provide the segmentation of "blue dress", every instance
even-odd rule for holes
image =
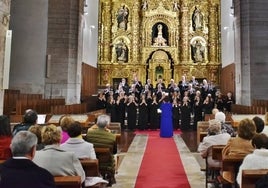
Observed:
[[[162,103],[160,107],[161,112],[162,110],[161,116],[160,133],[160,137],[172,137],[173,135],[173,130],[172,113],[172,104],[168,102],[169,103]]]

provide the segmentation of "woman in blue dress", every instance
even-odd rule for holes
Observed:
[[[172,137],[173,135],[173,130],[172,113],[172,105],[168,96],[164,95],[163,95],[162,99],[164,100],[160,106],[161,114],[160,132],[160,137]]]

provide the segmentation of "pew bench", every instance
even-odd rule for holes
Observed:
[[[205,173],[206,177],[205,182],[206,188],[207,188],[209,183],[215,183],[215,181],[221,169],[221,167],[213,167],[208,164],[208,159],[209,158],[205,157],[205,165],[206,163]],[[222,151],[225,146],[226,145],[212,145],[207,149],[207,153],[210,153],[211,151],[213,161],[214,160],[217,160],[222,161]]]
[[[228,173],[229,180],[228,180],[223,177],[219,177],[218,180],[221,184],[230,184],[235,186],[236,187],[237,187],[236,180],[237,175],[239,170],[239,168],[242,163],[245,156],[241,156],[238,155],[234,156],[224,156],[222,159],[222,166],[223,176],[227,175]]]
[[[57,188],[81,188],[81,177],[79,176],[55,176],[54,179],[55,183]]]
[[[197,145],[198,147],[201,141],[202,143],[203,138],[207,135],[207,130],[209,126],[209,125],[208,121],[199,121],[197,124]]]
[[[250,170],[242,170],[242,181],[241,188],[255,188],[255,183],[262,177],[268,173],[268,169],[256,169],[252,170],[252,169]]]
[[[92,176],[90,177],[98,176],[100,175],[99,170],[99,164],[98,159],[80,159],[81,164],[85,172],[86,177]]]

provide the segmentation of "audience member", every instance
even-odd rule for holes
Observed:
[[[227,156],[239,156],[243,157],[250,153],[252,153],[254,149],[252,145],[251,144],[251,140],[256,133],[256,127],[254,122],[250,119],[246,118],[246,119],[241,120],[239,124],[237,133],[237,137],[232,137],[224,148],[222,152],[222,155],[223,159]],[[223,178],[230,182],[234,182],[235,180],[235,175],[232,173],[228,171],[223,171]]]
[[[52,188],[56,187],[53,176],[46,170],[36,165],[32,160],[35,154],[37,141],[37,137],[32,133],[28,131],[21,131],[16,134],[12,140],[11,144],[11,148],[13,156],[14,157],[9,159],[0,165],[0,170],[1,174],[0,185],[1,188],[19,188],[24,187],[31,188],[35,187],[42,188]],[[55,164],[50,161],[48,163]]]
[[[213,160],[212,157],[212,153],[211,146],[216,145],[226,145],[229,139],[230,139],[230,135],[229,134],[224,132],[223,134],[221,131],[221,122],[215,119],[209,121],[208,135],[207,136],[203,138],[203,140],[198,147],[198,151],[200,152],[202,157],[207,157],[207,161],[209,166],[212,167],[219,167],[221,166],[221,162],[217,160]]]
[[[268,112],[266,112],[264,118],[264,123],[265,125],[263,130],[262,133],[266,134],[268,137]]]
[[[264,127],[264,123],[263,119],[259,118],[261,117],[255,116],[252,120],[254,121],[256,128],[256,133],[261,133],[263,131]]]
[[[23,118],[23,122],[18,124],[14,126],[12,134],[13,134],[13,136],[18,132],[22,130],[28,130],[30,126],[37,124],[37,118],[38,118],[37,114],[34,110],[30,109],[26,110],[24,115]]]
[[[247,169],[268,169],[268,138],[265,134],[261,133],[262,134],[256,134],[252,139],[252,145],[255,149],[253,152],[253,153],[247,155],[244,159],[239,169],[239,171],[237,177],[237,182],[241,187],[242,170]]]
[[[61,133],[60,131],[55,125],[51,124],[52,125],[45,126],[43,127],[42,132],[42,140],[45,145],[45,148],[39,151],[37,151],[35,156],[33,160],[36,164],[48,170],[52,175],[57,176],[81,176],[81,182],[84,182],[85,178],[85,173],[79,160],[75,155],[73,152],[69,152],[65,151],[60,148]]]
[[[42,129],[43,127],[40,125],[32,125],[31,127],[30,125],[29,131],[35,134],[36,135],[38,140],[36,148],[37,151],[42,149],[44,148],[44,144],[42,143],[42,139],[41,135]]]
[[[11,140],[12,139],[11,128],[10,122],[7,116],[3,115],[1,115],[0,118],[0,159],[3,160],[7,159],[12,156],[10,148]]]
[[[88,131],[85,140],[93,144],[95,148],[109,148],[111,152],[110,158],[110,162],[105,164],[101,163],[99,164],[100,168],[100,172],[104,178],[105,179],[109,181],[109,185],[116,183],[114,175],[115,173],[115,163],[113,154],[117,154],[117,149],[116,136],[113,134],[105,130],[105,127],[110,124],[110,117],[107,115],[99,115],[97,119],[97,123],[98,129],[92,130],[93,131]],[[107,174],[103,172],[107,172],[108,171],[111,173]]]
[[[236,135],[236,133],[232,126],[232,125],[225,123],[226,115],[222,112],[219,111],[215,113],[215,119],[221,122],[221,126],[222,132],[226,132],[232,136],[233,137],[237,136]]]
[[[68,133],[67,132],[69,125],[74,122],[73,118],[69,115],[63,115],[59,120],[59,124],[61,128],[62,132],[61,133],[61,140],[60,142],[61,144],[65,142],[69,137]]]
[[[80,159],[87,158],[92,159],[96,159],[96,156],[93,144],[85,141],[82,137],[82,128],[79,122],[75,121],[76,122],[71,123],[67,131],[70,138],[64,143],[60,145],[60,148],[66,151],[73,152],[75,153],[76,157]]]

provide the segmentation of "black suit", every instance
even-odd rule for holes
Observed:
[[[23,187],[28,188],[53,188],[57,187],[55,185],[54,178],[47,170],[42,168],[38,166],[30,160],[28,159],[16,159],[10,158],[2,164],[0,166],[0,171],[1,177],[0,184],[0,188],[19,188]]]

